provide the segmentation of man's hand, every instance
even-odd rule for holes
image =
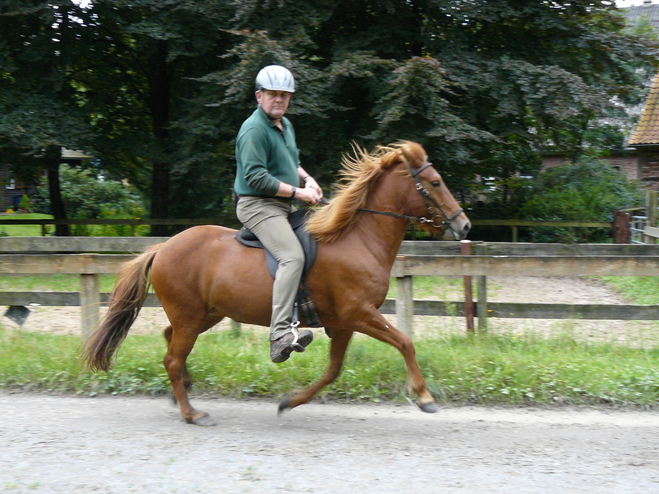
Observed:
[[[311,189],[315,191],[318,195],[318,199],[317,200],[314,204],[321,200],[323,196],[323,192],[321,188],[315,180],[314,178],[309,175],[306,179],[305,182],[305,189]]]
[[[302,201],[307,202],[313,205],[317,204],[321,200],[323,196],[322,190],[315,181],[311,178],[307,179],[307,180],[304,188],[298,188],[296,194],[296,198]]]

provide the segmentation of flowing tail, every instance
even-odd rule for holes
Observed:
[[[119,268],[116,281],[111,296],[107,314],[102,324],[89,338],[86,342],[83,349],[83,357],[90,369],[108,371],[112,364],[113,355],[125,338],[130,328],[136,319],[148,293],[149,284],[149,272],[154,258],[162,244],[157,244],[148,247],[146,251],[133,260],[125,263]]]

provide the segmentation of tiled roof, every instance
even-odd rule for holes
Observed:
[[[630,146],[646,145],[653,144],[659,144],[659,73],[654,78],[648,95],[645,104],[640,120],[629,142]]]
[[[629,142],[630,146],[656,145],[659,144],[659,73],[654,78],[639,122]],[[659,3],[652,3],[651,0],[645,0],[642,5],[621,9],[627,20],[630,25],[635,25],[641,18],[645,18],[655,30],[659,32]]]
[[[629,24],[633,26],[642,17],[646,17],[650,24],[657,30],[659,30],[659,3],[644,2],[642,5],[629,7],[621,10],[626,18]]]

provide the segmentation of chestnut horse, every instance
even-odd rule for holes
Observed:
[[[437,408],[426,386],[415,357],[415,348],[410,338],[396,329],[378,310],[385,299],[390,281],[390,272],[410,221],[415,221],[447,240],[463,239],[471,224],[418,143],[405,141],[367,153],[357,148],[355,158],[344,158],[343,175],[334,197],[328,205],[314,212],[308,223],[308,229],[318,241],[317,257],[307,279],[312,299],[321,320],[331,338],[329,368],[316,384],[280,399],[279,412],[307,403],[322,388],[338,378],[348,345],[354,332],[363,333],[394,346],[404,356],[411,388],[418,395],[417,404],[424,412],[435,412]],[[164,363],[182,416],[189,424],[214,425],[208,414],[192,407],[186,393],[192,382],[186,367],[186,360],[198,336],[227,317],[237,322],[269,326],[273,280],[269,274],[263,250],[246,247],[235,239],[236,230],[209,225],[189,228],[161,244],[151,246],[142,254],[120,268],[105,321],[85,344],[84,356],[91,369],[109,370],[114,354],[137,316],[147,294],[149,280],[170,322],[164,332],[168,345]]]

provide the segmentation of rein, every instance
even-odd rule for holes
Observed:
[[[463,212],[463,208],[461,208],[449,217],[438,203],[431,197],[430,193],[423,185],[418,175],[433,164],[429,162],[415,171],[412,167],[408,165],[409,170],[416,183],[416,189],[422,196],[430,217],[428,218],[424,216],[418,217],[411,216],[394,213],[363,208],[356,209],[361,212],[365,212],[377,214],[418,222],[422,224],[430,224],[437,228],[451,228],[450,223]],[[437,217],[441,219],[441,223],[436,224]],[[435,213],[435,207],[438,209],[441,214]]]

